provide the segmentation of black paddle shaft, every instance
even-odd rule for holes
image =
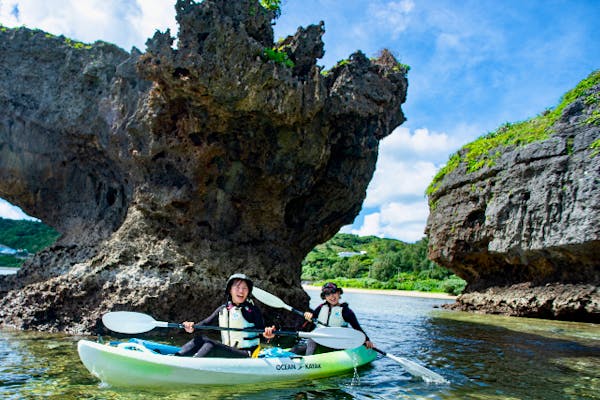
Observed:
[[[222,327],[218,326],[200,325],[198,324],[193,326],[195,330],[216,330],[233,331],[237,331],[257,333],[263,333],[264,330],[249,328],[240,328]],[[272,332],[274,335],[293,336],[298,336],[298,332],[292,331],[287,331],[277,330]],[[169,323],[168,327],[175,328],[184,328],[183,324]]]

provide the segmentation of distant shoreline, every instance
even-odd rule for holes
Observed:
[[[0,267],[0,275],[5,275],[16,274],[16,273],[19,269],[19,267]]]
[[[428,292],[414,291],[396,290],[370,289],[346,287],[342,287],[345,292],[379,294],[396,296],[413,297],[430,298],[437,299],[454,300],[457,296],[436,292]],[[307,285],[303,285],[303,289],[310,289],[319,290],[320,286]]]

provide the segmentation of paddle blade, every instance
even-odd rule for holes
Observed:
[[[292,307],[283,302],[281,299],[272,294],[261,289],[255,286],[252,291],[252,295],[258,300],[262,303],[268,306],[275,308],[283,308],[291,311]]]
[[[310,332],[299,332],[298,335],[300,337],[313,339],[316,342],[324,346],[336,349],[344,349],[355,348],[361,345],[365,342],[365,335],[361,332],[352,328],[336,327],[326,327],[322,328],[318,328]]]
[[[128,334],[134,334],[146,332],[152,330],[157,326],[157,322],[150,316],[142,313],[122,311],[115,312],[110,312],[103,315],[102,320],[103,324],[109,329],[116,332]]]
[[[432,383],[449,383],[446,379],[440,375],[412,361],[405,358],[395,356],[388,353],[385,353],[386,356],[397,362],[402,365],[407,372],[414,376],[418,376],[422,378],[425,382]]]

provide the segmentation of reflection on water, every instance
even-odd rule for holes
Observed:
[[[475,399],[600,399],[600,325],[469,314],[439,310],[439,306],[448,301],[440,300],[367,294],[345,293],[343,299],[349,302],[371,339],[384,351],[416,361],[439,373],[451,382],[446,385],[430,385],[412,377],[391,359],[384,357],[357,372],[337,377],[283,385],[233,386],[225,388],[212,388],[160,393],[148,391],[115,389],[104,386],[91,376],[78,359],[76,348],[78,337],[22,332],[0,331],[0,398],[13,399],[225,399]],[[314,305],[318,304],[318,292],[310,291]],[[169,332],[165,330],[164,339],[169,340]]]

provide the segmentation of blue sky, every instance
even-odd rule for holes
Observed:
[[[384,48],[390,49],[401,62],[410,65],[408,97],[403,109],[408,120],[381,143],[378,164],[362,210],[353,225],[342,228],[344,232],[393,238],[411,242],[422,238],[428,211],[424,191],[436,172],[458,148],[506,122],[515,122],[532,117],[557,104],[561,96],[600,65],[600,0],[282,0],[282,14],[274,27],[276,39],[294,33],[297,27],[325,21],[325,54],[318,63],[327,68],[359,49],[371,58]],[[173,0],[0,0],[0,23],[6,26],[25,26],[67,36],[85,42],[92,42],[99,39],[115,43],[128,51],[133,45],[144,51],[146,38],[152,35],[155,29],[177,31]],[[0,216],[7,218],[24,218],[19,210],[0,199]]]

